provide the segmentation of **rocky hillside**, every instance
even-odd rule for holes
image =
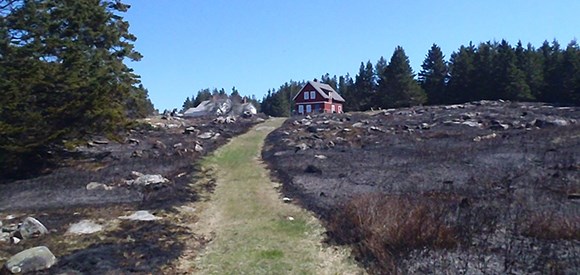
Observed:
[[[116,141],[97,136],[86,144],[69,149],[61,166],[43,176],[0,184],[0,264],[5,264],[8,271],[26,271],[53,266],[47,270],[37,272],[41,274],[91,274],[166,273],[172,271],[161,270],[183,253],[185,240],[196,239],[177,224],[181,221],[170,220],[173,213],[186,202],[196,201],[204,190],[192,188],[190,184],[205,175],[195,165],[201,158],[227,142],[232,137],[241,134],[263,119],[256,116],[240,117],[215,117],[183,118],[167,116],[144,119],[125,136]],[[207,185],[195,188],[212,188],[212,183],[207,181]],[[200,245],[206,241],[200,238]],[[190,217],[192,223],[196,217]]]
[[[460,105],[419,107],[337,115],[322,114],[311,117],[294,117],[269,136],[263,157],[283,182],[286,195],[297,200],[326,219],[330,241],[351,244],[359,260],[375,273],[401,271],[407,273],[554,273],[575,274],[580,267],[580,124],[580,108],[558,107],[537,103],[524,103],[479,101]]]

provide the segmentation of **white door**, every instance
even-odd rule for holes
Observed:
[[[306,113],[311,113],[312,109],[311,111],[311,105],[306,105]]]
[[[331,105],[331,112],[334,113],[335,113],[335,105],[333,105],[335,104]]]
[[[298,105],[298,113],[303,114],[304,112],[304,106],[302,105]]]

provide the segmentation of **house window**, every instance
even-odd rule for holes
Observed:
[[[334,113],[335,113],[335,105],[333,105],[335,104],[331,105],[331,112]]]
[[[311,105],[306,105],[306,113],[311,113],[312,109],[311,110]]]
[[[310,91],[310,97],[311,99],[315,99],[315,91]]]
[[[304,112],[304,106],[302,105],[298,105],[298,113],[303,114]]]
[[[315,112],[320,112],[321,106],[321,104],[314,104],[314,108]]]
[[[307,100],[309,99],[309,92],[305,92],[304,95],[304,99]]]
[[[338,105],[338,113],[342,113],[342,106],[340,105]]]

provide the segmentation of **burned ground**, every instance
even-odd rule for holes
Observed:
[[[330,241],[352,245],[357,258],[373,272],[436,273],[448,272],[455,273],[576,273],[580,268],[580,157],[580,108],[557,107],[536,103],[521,103],[480,101],[461,105],[422,107],[379,111],[371,113],[325,114],[291,119],[268,137],[263,157],[283,184],[285,195],[299,200],[301,204],[319,214],[326,222]]]
[[[201,193],[212,188],[211,181],[205,181],[204,185],[193,188],[190,184],[207,175],[198,170],[197,165],[201,158],[227,142],[229,138],[245,133],[262,118],[239,118],[234,122],[207,117],[182,119],[177,118],[144,120],[118,142],[97,137],[89,143],[69,150],[59,167],[42,176],[18,181],[4,181],[0,186],[0,219],[5,227],[10,227],[28,216],[36,217],[49,229],[50,234],[42,238],[24,240],[17,244],[0,241],[0,262],[24,249],[40,245],[47,245],[59,260],[56,266],[44,272],[50,274],[65,272],[69,274],[85,274],[172,273],[171,270],[162,270],[183,253],[185,240],[199,238],[191,235],[175,221],[165,219],[181,205],[198,200]],[[82,235],[64,234],[70,225],[84,219],[94,220],[106,227],[104,231],[98,234]],[[161,184],[142,186],[128,185],[127,180],[131,178],[132,171],[148,174],[158,174],[169,180]],[[124,221],[116,218],[136,210],[147,210],[164,219],[153,221]],[[88,190],[87,186],[91,181],[105,184],[109,190],[100,189]],[[207,241],[200,236],[199,246]]]

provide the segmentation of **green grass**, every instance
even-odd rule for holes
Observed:
[[[216,171],[217,186],[201,219],[210,226],[215,236],[203,255],[196,260],[195,268],[202,274],[353,274],[358,272],[358,268],[350,262],[327,251],[321,244],[323,229],[318,221],[308,212],[292,204],[284,204],[269,177],[268,172],[258,158],[266,135],[282,123],[283,119],[272,119],[258,126],[246,134],[236,138],[204,161],[203,165]]]

